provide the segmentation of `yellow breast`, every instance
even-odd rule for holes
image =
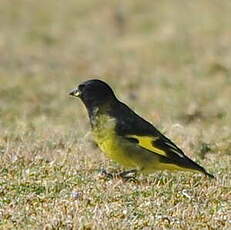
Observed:
[[[99,116],[98,116],[92,129],[92,132],[95,140],[101,150],[110,158],[125,166],[126,167],[133,167],[135,166],[133,162],[127,157],[126,146],[123,144],[123,140],[117,135],[116,134],[115,128],[116,124],[116,120],[113,118],[107,115],[101,115]]]

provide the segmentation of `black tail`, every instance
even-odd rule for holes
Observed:
[[[215,178],[212,174],[211,174],[207,172],[204,168],[195,162],[191,161],[194,163],[194,168],[199,171],[202,172],[202,173],[210,178],[216,179]]]
[[[203,173],[207,176],[211,178],[215,179],[215,176],[214,176],[206,171],[207,170],[203,169]]]
[[[189,166],[188,168],[194,169],[201,172],[205,175],[211,178],[215,179],[215,177],[211,174],[207,172],[204,168],[197,163],[192,160],[186,156],[185,157],[187,158]]]

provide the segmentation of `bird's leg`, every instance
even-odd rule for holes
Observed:
[[[103,168],[100,172],[101,176],[105,177],[109,179],[113,179],[114,177],[114,175],[113,174],[108,172],[104,169]]]
[[[121,178],[125,180],[126,181],[131,181],[135,180],[135,178],[137,174],[137,170],[136,169],[120,172],[122,173],[110,173],[105,170],[106,169],[102,169],[100,172],[101,176],[105,178],[111,179],[116,178]]]
[[[137,170],[135,169],[131,169],[133,170],[124,171],[118,174],[117,175],[117,176],[123,178],[121,179],[130,180],[134,180],[137,174]]]

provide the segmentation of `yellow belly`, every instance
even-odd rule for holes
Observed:
[[[105,137],[100,140],[98,138],[97,142],[100,149],[104,152],[106,156],[124,166],[124,167],[133,168],[135,167],[136,168],[137,166],[131,157],[126,146],[126,143],[121,143],[124,141],[119,139],[121,138],[117,136],[112,133],[110,133],[112,134]]]

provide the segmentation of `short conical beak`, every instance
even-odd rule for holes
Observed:
[[[78,89],[79,88],[76,88],[72,90],[69,92],[69,95],[73,96],[78,97],[82,94],[81,93]]]

